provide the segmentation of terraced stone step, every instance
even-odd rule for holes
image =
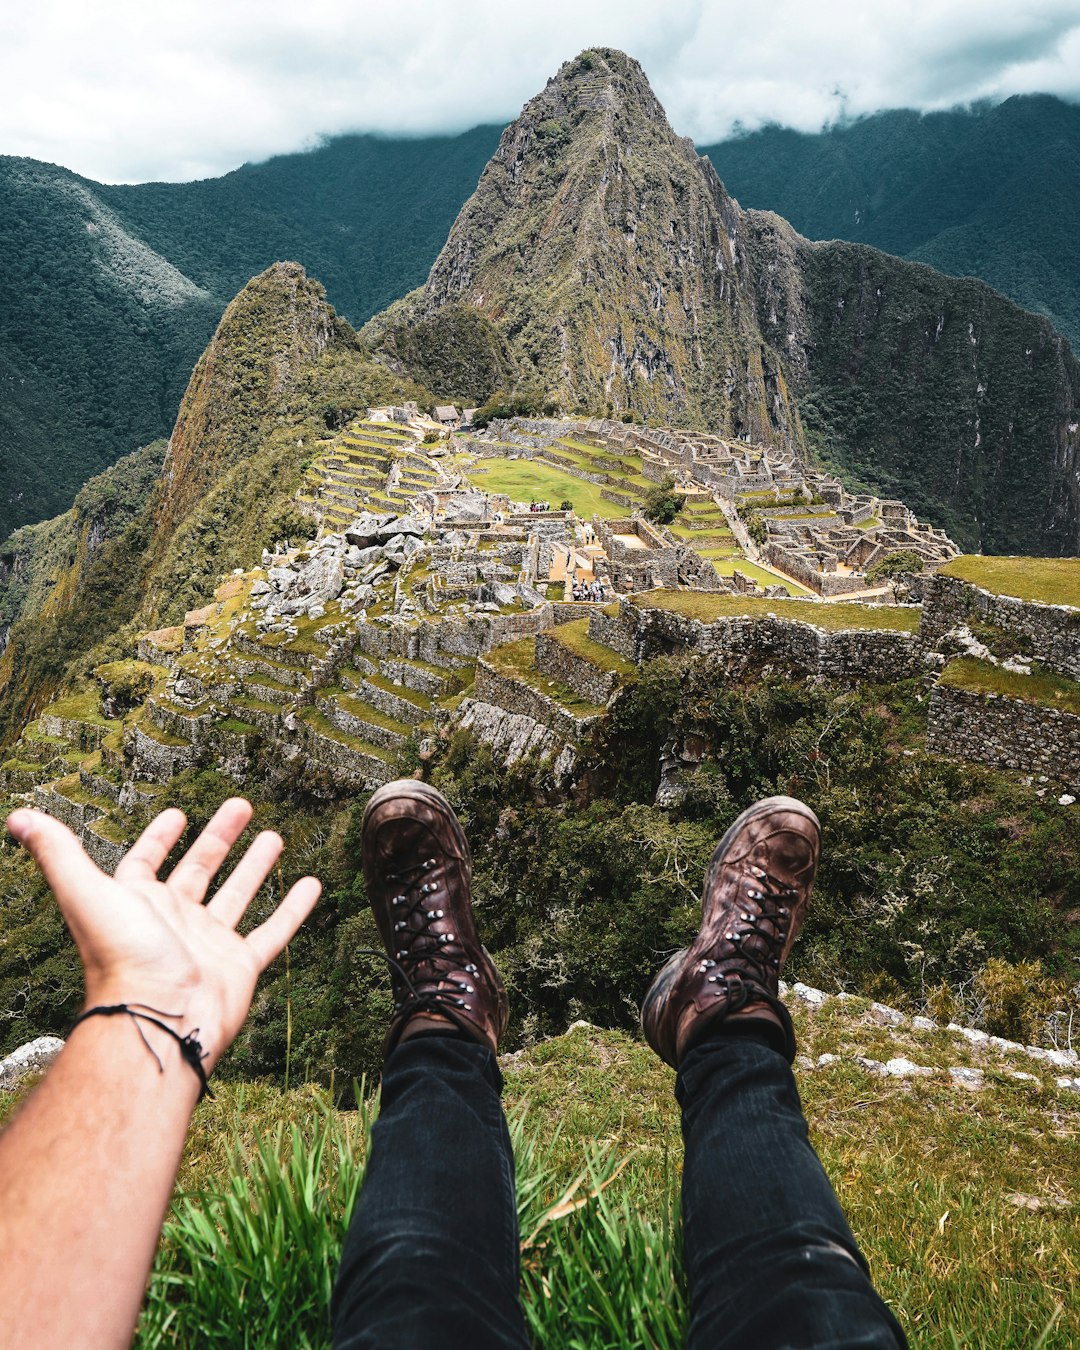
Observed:
[[[637,667],[623,655],[589,636],[590,618],[582,618],[538,634],[535,640],[535,667],[542,674],[552,677],[576,693],[583,701],[596,705],[606,705],[616,690],[622,685],[637,678]]]
[[[32,761],[46,765],[71,747],[70,741],[62,736],[48,735],[42,731],[40,720],[29,724],[24,730],[16,746],[18,758],[24,761]]]
[[[268,633],[257,638],[239,629],[232,635],[232,643],[240,651],[253,657],[264,657],[277,664],[287,666],[310,673],[313,666],[321,658],[318,654],[304,650],[286,641],[285,637],[279,633]]]
[[[303,731],[303,743],[311,768],[324,770],[338,787],[343,789],[354,788],[372,789],[394,778],[394,769],[382,748],[338,728],[317,708],[305,707],[298,715]]]
[[[36,761],[22,760],[16,755],[0,764],[0,788],[8,792],[26,792],[53,777],[53,771],[50,766]]]
[[[431,717],[431,698],[425,695],[398,684],[380,674],[372,674],[361,678],[356,688],[357,694],[378,710],[406,725],[417,726]]]
[[[383,712],[357,695],[339,688],[321,690],[316,694],[315,707],[337,730],[388,751],[398,750],[412,735],[411,726]]]
[[[78,774],[76,773],[64,778],[34,788],[34,805],[67,825],[77,833],[81,833],[85,825],[99,816],[106,814],[114,804],[110,799],[99,797],[85,789]]]
[[[379,661],[379,669],[382,675],[396,686],[400,685],[432,698],[439,698],[455,692],[462,687],[463,681],[456,671],[416,658],[404,658],[392,657]]]

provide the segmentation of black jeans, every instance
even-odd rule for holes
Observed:
[[[511,1144],[500,1104],[501,1077],[494,1057],[486,1048],[461,1038],[435,1036],[412,1039],[394,1050],[384,1068],[381,1112],[374,1129],[368,1172],[350,1225],[333,1302],[334,1344],[342,1350],[475,1350],[529,1346],[518,1295],[518,1243]],[[754,1034],[718,1035],[687,1055],[675,1089],[682,1109],[685,1158],[682,1190],[685,1249],[691,1296],[689,1347],[758,1350],[846,1348],[893,1350],[907,1345],[902,1331],[871,1285],[867,1269],[833,1190],[811,1145],[791,1070],[783,1056]]]

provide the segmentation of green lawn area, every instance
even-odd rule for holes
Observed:
[[[763,586],[778,584],[783,585],[787,590],[789,595],[808,596],[812,594],[809,590],[793,580],[779,575],[766,568],[739,556],[713,559],[714,566],[721,576],[730,577],[736,569],[745,576],[755,580]]]
[[[557,626],[547,632],[548,636],[601,670],[615,672],[624,678],[634,678],[637,673],[637,666],[612,649],[591,639],[588,635],[588,618]]]
[[[525,460],[486,459],[463,471],[480,491],[495,493],[507,493],[514,501],[549,500],[556,509],[564,498],[570,500],[577,515],[587,518],[595,514],[605,518],[618,518],[627,516],[627,509],[600,497],[601,487],[577,478],[543,461]]]
[[[1023,600],[1080,607],[1080,558],[1046,558],[1005,556],[960,555],[940,569],[943,575],[960,578],[995,594],[1008,595]]]
[[[1050,673],[1038,672],[1027,675],[1006,671],[990,662],[964,657],[952,661],[942,674],[940,681],[943,685],[965,689],[975,692],[1001,695],[1054,708],[1080,716],[1080,684]]]
[[[704,592],[656,590],[633,597],[632,603],[644,607],[664,608],[706,622],[741,616],[765,616],[771,613],[780,618],[802,621],[832,631],[848,629],[867,630],[888,630],[914,633],[918,630],[920,610],[914,607],[868,606],[856,603],[773,599],[720,595]]]

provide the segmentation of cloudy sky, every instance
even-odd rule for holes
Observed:
[[[1080,0],[832,0],[829,6],[798,0],[666,0],[534,0],[233,0],[37,0],[0,9],[0,152],[57,162],[101,181],[181,180],[217,175],[248,161],[312,146],[323,136],[349,131],[418,134],[460,131],[482,122],[506,123],[561,64],[587,45],[615,45],[641,61],[676,130],[703,145],[771,120],[809,130],[838,119],[894,107],[941,108],[1038,89],[1080,102]]]

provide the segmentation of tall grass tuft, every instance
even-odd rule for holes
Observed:
[[[226,1189],[181,1196],[167,1221],[136,1343],[140,1350],[174,1347],[322,1350],[330,1345],[330,1300],[348,1220],[362,1182],[374,1108],[358,1096],[360,1111],[356,1129],[325,1103],[313,1131],[279,1128],[243,1150],[239,1116]],[[685,1339],[686,1305],[679,1238],[677,1188],[672,1176],[660,1223],[651,1223],[635,1213],[626,1194],[612,1200],[609,1190],[629,1159],[598,1148],[567,1187],[550,1160],[554,1141],[526,1123],[521,1108],[510,1119],[517,1161],[519,1222],[522,1236],[522,1295],[531,1339],[546,1350],[627,1350],[682,1347]]]
[[[542,1203],[555,1179],[538,1146],[538,1133],[525,1131],[520,1113],[516,1113],[510,1123],[517,1161],[519,1222],[522,1235],[522,1292],[526,1321],[534,1344],[547,1350],[675,1350],[685,1345],[688,1315],[682,1258],[677,1181],[670,1167],[659,1224],[645,1220],[625,1193],[614,1200],[608,1191],[632,1156],[598,1149],[589,1154],[583,1169],[552,1205]]]
[[[140,1350],[155,1350],[159,1347],[295,1347],[306,1350],[329,1345],[329,1304],[347,1223],[362,1182],[373,1112],[361,1098],[359,1128],[353,1132],[325,1103],[313,1133],[307,1137],[296,1124],[258,1138],[247,1157],[236,1144],[226,1191],[186,1195],[177,1201],[166,1224],[136,1343]]]

